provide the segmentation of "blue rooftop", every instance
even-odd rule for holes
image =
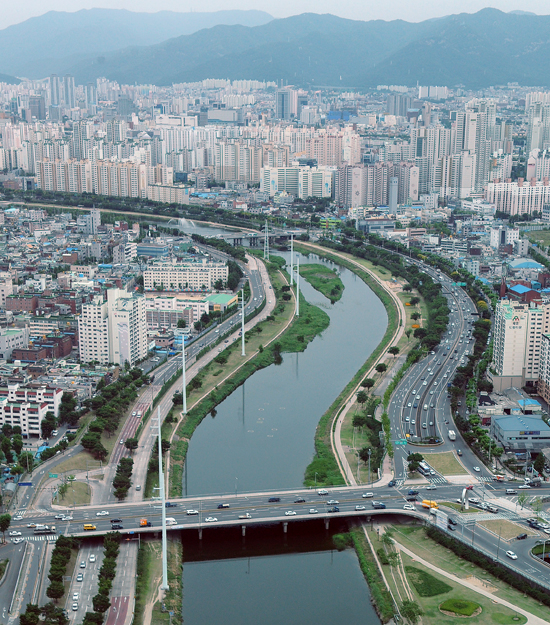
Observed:
[[[521,285],[516,285],[510,288],[509,290],[516,293],[521,294],[523,294],[531,290],[531,289],[520,284]]]
[[[495,420],[503,430],[514,431],[514,430],[521,431],[535,431],[547,433],[550,433],[550,427],[540,418],[522,415],[511,415],[509,416],[496,416]]]

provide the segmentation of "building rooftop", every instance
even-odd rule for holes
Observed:
[[[501,416],[495,417],[495,420],[503,430],[535,431],[550,433],[550,427],[540,417],[511,415],[509,416]]]

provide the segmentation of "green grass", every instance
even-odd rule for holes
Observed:
[[[320,419],[315,435],[315,457],[305,470],[304,482],[305,486],[312,486],[315,482],[315,473],[317,473],[316,485],[335,485],[345,483],[330,444],[330,435],[337,413],[341,410],[343,403],[354,389],[364,377],[366,373],[388,346],[397,328],[398,318],[398,312],[393,300],[380,284],[367,273],[351,262],[352,257],[346,254],[336,255],[319,247],[296,245],[295,249],[306,254],[313,252],[338,264],[349,269],[357,275],[369,286],[384,305],[388,316],[388,323],[386,331],[378,346]]]
[[[412,566],[406,566],[405,570],[409,579],[414,586],[416,590],[421,597],[430,597],[446,593],[452,590],[452,586],[437,578],[423,570]]]
[[[446,611],[453,612],[458,615],[466,616],[470,616],[477,610],[482,606],[474,602],[468,600],[452,598],[445,601],[440,605],[440,609]]]
[[[0,561],[0,581],[4,575],[6,570],[9,563],[9,559],[4,559]]]
[[[341,299],[344,290],[344,286],[340,278],[335,270],[320,264],[308,264],[300,267],[300,275],[304,277],[311,285],[315,289],[320,292],[333,303]]]
[[[440,502],[439,506],[445,506],[451,508],[457,512],[466,514],[477,513],[481,512],[481,510],[473,507],[470,507],[468,510],[464,509],[463,511],[461,504],[458,503],[445,501],[446,502]]]
[[[453,452],[440,452],[438,453],[433,453],[425,454],[425,460],[438,472],[445,476],[448,475],[455,475],[466,474],[467,472],[463,466],[456,458]]]

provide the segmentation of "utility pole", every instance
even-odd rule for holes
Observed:
[[[266,219],[265,223],[264,244],[264,260],[270,261],[269,260],[269,231],[268,222]]]
[[[182,335],[182,396],[183,402],[182,411],[183,415],[187,415],[186,385],[186,369],[185,346],[185,337],[186,336]]]
[[[244,288],[241,291],[241,333],[242,353],[243,358],[245,355],[245,324],[244,301]]]
[[[297,261],[297,267],[296,288],[296,316],[299,317],[299,301],[300,290],[299,292],[300,286],[300,275],[299,271],[300,265],[300,259],[298,256]]]
[[[293,284],[293,275],[294,265],[293,244],[293,235],[291,232],[291,240],[290,261],[290,286],[294,285]]]
[[[161,425],[160,405],[157,409],[158,446],[159,478],[159,484],[160,498],[162,506],[162,579],[161,590],[168,591],[169,589],[167,574],[167,543],[166,520],[166,505],[165,489],[162,454]]]

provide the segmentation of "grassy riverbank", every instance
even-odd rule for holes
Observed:
[[[192,405],[194,396],[204,395],[206,383],[213,390],[203,399],[191,408],[178,427],[170,456],[170,477],[169,490],[170,496],[181,496],[181,477],[189,440],[200,423],[220,403],[257,371],[268,366],[282,362],[284,353],[300,352],[305,350],[308,343],[329,326],[329,317],[323,310],[310,304],[300,294],[300,316],[293,319],[287,329],[275,340],[264,348],[268,328],[272,338],[281,330],[293,315],[294,303],[290,298],[284,298],[288,293],[283,291],[284,281],[278,267],[282,259],[275,257],[268,267],[273,286],[273,297],[277,297],[277,304],[273,314],[247,333],[247,352],[257,353],[249,360],[240,366],[240,343],[235,343],[221,354],[222,359],[218,358],[204,368],[200,375],[201,386],[190,392],[187,405]],[[226,371],[231,371],[233,363],[240,368],[224,380],[222,374]]]
[[[330,300],[333,304],[341,299],[344,290],[344,286],[338,274],[335,270],[320,264],[310,264],[300,266],[300,276],[304,277],[311,285],[315,289],[321,293]]]
[[[391,297],[378,282],[365,271],[362,271],[350,261],[322,249],[314,249],[296,244],[295,249],[305,254],[314,253],[349,269],[362,279],[382,302],[386,309],[388,317],[388,325],[382,340],[363,365],[320,419],[315,435],[315,456],[306,469],[304,480],[305,486],[322,485],[336,485],[345,483],[338,464],[331,447],[330,438],[331,429],[337,415],[343,407],[343,404],[353,390],[364,377],[366,373],[385,350],[390,343],[398,326],[398,311]]]

